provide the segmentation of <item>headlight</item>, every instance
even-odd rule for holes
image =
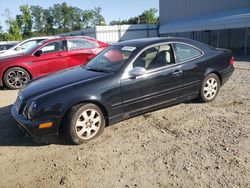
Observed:
[[[27,117],[29,120],[32,119],[33,115],[34,116],[37,106],[36,102],[34,101],[33,101],[28,108],[28,112],[26,108],[27,113]]]

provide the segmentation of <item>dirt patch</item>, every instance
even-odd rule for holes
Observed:
[[[102,136],[95,140],[81,146],[53,145],[40,146],[33,143],[17,126],[10,113],[10,106],[14,101],[18,91],[0,90],[0,161],[1,165],[0,172],[0,187],[174,187],[250,187],[250,71],[246,69],[250,67],[250,62],[235,63],[238,68],[228,83],[222,88],[216,100],[211,103],[203,104],[191,101],[134,118],[128,120],[106,128]]]

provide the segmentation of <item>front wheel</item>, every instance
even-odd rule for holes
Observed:
[[[70,141],[75,144],[81,144],[97,137],[103,132],[105,125],[105,120],[104,116],[102,112],[96,105],[89,103],[85,104],[83,104],[72,107],[68,114],[64,127],[64,132],[66,136],[69,140]]]
[[[202,102],[210,102],[214,100],[218,94],[220,87],[220,81],[217,75],[213,73],[207,75],[204,79],[202,83],[200,91],[199,98]]]
[[[17,67],[13,67],[13,68],[8,69],[5,73],[3,77],[3,80],[6,87],[10,89],[19,89],[23,86],[27,84],[30,80],[30,76],[28,72],[25,70],[21,68]]]

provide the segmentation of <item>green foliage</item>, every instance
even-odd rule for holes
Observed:
[[[103,26],[106,25],[104,17],[101,15],[101,11],[102,11],[101,7],[95,7],[93,11],[93,25],[99,25]]]
[[[51,8],[47,9],[44,9],[43,12],[43,19],[42,21],[43,25],[42,23],[43,27],[43,31],[46,35],[50,35],[54,34],[54,28],[53,28],[55,24],[54,21],[54,17],[53,19],[52,13],[53,9]]]
[[[42,33],[43,32],[43,28],[44,24],[43,21],[43,17],[44,9],[42,7],[38,6],[32,6],[30,7],[31,13],[31,15],[33,19],[33,29],[38,32]]]
[[[93,24],[92,20],[94,19],[94,14],[93,10],[86,10],[82,12],[82,15],[81,13],[83,27],[91,27]]]
[[[19,7],[21,14],[15,16],[15,19],[12,18],[10,12],[7,8],[3,14],[6,18],[6,23],[8,27],[8,32],[4,34],[0,25],[0,40],[19,40],[29,38],[33,36],[56,35],[61,33],[74,31],[76,30],[80,30],[84,28],[91,27],[98,25],[106,25],[105,20],[101,13],[102,11],[101,7],[96,7],[92,10],[83,10],[77,7],[70,6],[66,2],[59,4],[55,4],[47,9],[45,9],[40,6],[32,6],[24,5]],[[129,24],[158,23],[158,19],[156,15],[158,9],[150,9],[145,11],[140,15],[136,17],[133,17],[127,20],[118,21],[114,21],[110,22],[110,25]]]
[[[2,15],[6,16],[7,20],[6,18],[6,23],[9,29],[8,28],[8,32],[3,32],[1,29],[0,34],[0,41],[17,40],[22,40],[22,37],[20,28],[17,22],[17,21],[12,18],[9,10],[7,9],[5,9],[5,13]]]
[[[21,28],[23,38],[30,38],[32,34],[32,19],[30,9],[28,5],[24,5],[19,7],[21,12],[21,15],[17,15],[16,18],[17,25]]]
[[[159,21],[157,15],[156,17],[156,12],[157,14],[158,10],[154,8],[152,8],[148,10],[145,10],[143,13],[136,17],[133,17],[127,20],[117,21],[115,20],[109,23],[111,24],[108,25],[113,25],[130,24],[157,24]]]
[[[5,41],[12,40],[22,40],[22,37],[20,29],[16,20],[12,19],[13,20],[9,20],[9,28],[8,33],[2,33],[1,36],[2,40],[7,40]]]
[[[152,24],[154,24],[158,22],[158,19],[156,15],[155,15],[158,11],[157,9],[153,8],[150,9],[145,11],[140,15],[140,17],[141,23]]]

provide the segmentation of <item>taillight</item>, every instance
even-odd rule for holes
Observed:
[[[230,60],[230,65],[233,65],[234,63],[234,57],[232,56]]]

